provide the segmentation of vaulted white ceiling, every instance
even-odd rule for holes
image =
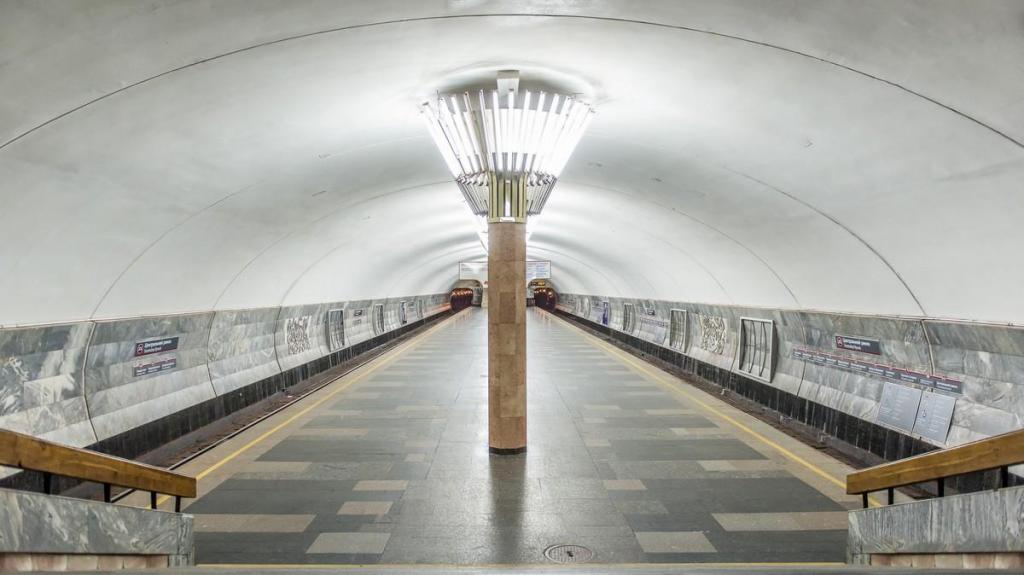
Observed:
[[[777,0],[594,2],[153,0],[136,2],[10,0],[0,3],[0,317],[2,325],[443,292],[455,282],[457,261],[484,257],[472,218],[416,112],[419,103],[454,80],[511,68],[580,90],[599,110],[531,236],[530,256],[553,261],[554,283],[564,291],[693,301],[1023,323],[1024,179],[1024,4],[1016,0]]]

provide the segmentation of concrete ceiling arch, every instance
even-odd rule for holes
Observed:
[[[1005,69],[1005,54],[1022,52],[1024,8],[1019,2],[802,1],[626,2],[244,2],[235,0],[80,4],[44,0],[0,5],[0,196],[0,323],[5,325],[440,292],[451,288],[459,260],[483,257],[471,218],[416,114],[416,105],[445,75],[485,67],[547,67],[592,85],[599,116],[572,159],[533,235],[531,253],[550,256],[563,290],[668,299],[1024,323],[1024,304],[1009,287],[1024,283],[1024,268],[1011,264],[1022,241],[1024,154],[1024,74]],[[513,32],[520,41],[514,50],[492,39]]]

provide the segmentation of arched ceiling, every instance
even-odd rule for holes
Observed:
[[[1016,0],[775,0],[594,2],[152,0],[135,2],[8,0],[0,5],[0,322],[6,325],[443,292],[455,282],[457,261],[484,257],[473,221],[416,111],[418,104],[453,78],[507,67],[584,86],[598,111],[531,236],[530,257],[552,260],[556,284],[565,291],[718,303],[1022,323],[1024,319],[1020,247],[1024,241],[1024,4]]]

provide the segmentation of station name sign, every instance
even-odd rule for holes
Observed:
[[[178,349],[179,341],[179,336],[172,337],[136,343],[134,349],[134,356],[137,357],[174,350]]]
[[[851,336],[839,335],[835,335],[835,348],[840,349],[877,355],[881,355],[881,348],[879,340]]]
[[[940,376],[922,373],[886,365],[872,363],[801,348],[795,348],[792,353],[793,358],[819,365],[840,369],[845,371],[864,374],[899,383],[920,385],[940,391],[959,394],[963,392],[963,385],[961,381]]]

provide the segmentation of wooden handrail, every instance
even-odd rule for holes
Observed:
[[[1018,430],[954,447],[935,451],[858,471],[847,475],[847,494],[862,494],[934,480],[941,480],[947,477],[968,473],[996,469],[1024,463],[1024,430]]]
[[[181,497],[195,498],[197,491],[197,479],[153,466],[80,448],[73,447],[8,430],[0,429],[0,464],[50,474]]]

